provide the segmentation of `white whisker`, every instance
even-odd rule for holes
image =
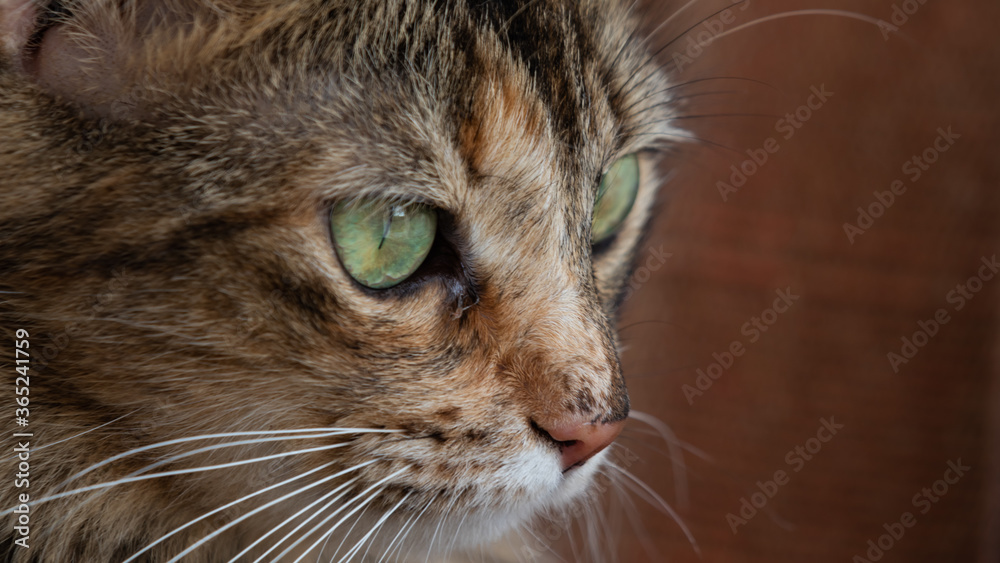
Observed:
[[[331,563],[343,547],[353,531],[362,520],[369,509],[371,505],[366,505],[361,512],[357,515],[349,528],[343,533],[340,541],[330,558]],[[321,559],[329,542],[333,539],[332,528],[328,533],[324,533],[325,537],[317,555],[317,562]],[[384,488],[379,491],[380,493]]]
[[[449,517],[451,512],[457,501],[457,497],[453,497],[451,502],[446,510],[442,511],[442,514],[438,521],[438,523],[432,536],[431,540],[428,544],[428,552],[424,563],[429,563],[433,548],[433,545],[440,531],[441,527],[445,520]]]
[[[679,440],[670,428],[660,420],[648,414],[633,410],[629,413],[629,417],[646,424],[655,430],[662,436],[668,447],[672,464],[674,469],[673,474],[675,487],[678,503],[683,507],[689,506],[688,483],[683,451],[679,446]]]
[[[651,560],[657,560],[657,551],[654,545],[650,541],[648,532],[638,515],[638,509],[632,499],[628,494],[623,485],[619,476],[613,476],[612,482],[615,487],[620,499],[628,505],[623,507],[623,509],[629,521],[636,533],[641,544]]]
[[[444,551],[444,553],[451,553],[455,542],[456,542],[460,533],[461,529],[469,514],[469,511],[466,511],[459,522],[458,526],[456,528],[451,541],[448,546]]]
[[[276,532],[287,524],[322,502],[326,501],[357,480],[357,478],[355,478],[325,494],[309,504],[260,537],[231,559],[228,563],[234,563],[241,557],[246,554],[268,537]],[[275,549],[329,506],[334,503],[348,492],[345,490],[330,501],[330,503],[322,508],[293,529],[266,551],[260,555],[256,561],[260,561],[269,553]]]
[[[407,523],[403,526],[386,548],[386,551],[382,558],[380,558],[379,563],[383,561],[395,551],[400,548],[411,530],[416,524],[426,511],[430,508],[440,495],[440,491],[432,497],[421,511],[408,519]],[[394,544],[398,541],[400,542],[398,546],[394,548]]]
[[[612,542],[612,534],[609,533],[607,521],[604,510],[596,509],[591,501],[584,506],[586,516],[588,549],[592,561],[596,562],[610,561],[613,557],[602,557],[602,545],[605,551],[610,556],[615,553]],[[594,503],[598,500],[594,498]]]
[[[711,38],[713,42],[736,32],[765,22],[793,17],[820,15],[842,17],[856,20],[871,24],[877,27],[885,23],[877,18],[860,13],[842,10],[832,9],[805,9],[779,13],[761,17],[718,34]]]
[[[516,531],[522,544],[527,544],[524,540],[524,534],[525,532],[531,536],[535,541],[535,545],[542,547],[561,561],[566,561],[563,557],[555,552],[549,542],[540,537],[530,526],[525,527],[518,527]],[[556,515],[551,515],[550,518],[554,519]]]
[[[131,556],[121,563],[128,563],[158,544],[196,523],[244,501],[289,483],[307,476],[335,464],[337,462],[330,462],[307,472],[282,481],[265,488],[244,496],[221,507],[211,511],[180,526],[156,540]]]
[[[346,487],[354,483],[357,479],[352,480],[322,496],[317,502],[312,503],[306,508],[310,508],[321,502],[329,500],[327,503],[315,511],[298,525],[290,531],[254,560],[254,563],[258,563],[264,560],[265,557],[276,549],[282,544],[290,539],[301,529],[339,501],[349,492]],[[334,514],[347,507],[357,499],[357,496],[336,510]],[[320,526],[318,525],[306,533],[305,536],[311,535]]]
[[[675,11],[649,33],[650,37],[654,36],[672,21],[683,13],[691,6],[700,0],[691,0]]]
[[[386,489],[382,488],[371,494],[362,502],[339,520],[317,540],[304,551],[293,563],[299,563],[314,549],[321,543],[328,540],[335,530],[346,520],[358,511],[364,508],[382,493]],[[340,508],[322,521],[312,530],[301,538],[295,545],[310,535],[317,529],[322,526],[336,515],[343,507]],[[356,497],[351,502],[359,499],[375,487],[402,472],[401,470],[367,489]],[[278,563],[280,556],[271,563]]]
[[[99,468],[129,456],[158,448],[195,441],[235,437],[279,434],[340,432],[349,433],[353,432],[362,433],[394,433],[398,430],[372,429],[324,428],[260,431],[246,431],[209,434],[169,440],[136,448],[114,456],[91,466],[71,476],[57,486],[56,489],[61,488],[70,482]]]
[[[214,531],[189,547],[167,562],[170,563],[175,563],[186,555],[232,527],[258,513],[297,495],[303,492],[323,484],[350,472],[357,470],[373,463],[378,460],[371,460],[369,461],[333,474],[308,485],[286,494],[259,507],[237,518]]]
[[[167,471],[153,474],[124,478],[113,481],[97,484],[45,497],[28,504],[32,506],[70,496],[92,491],[105,489],[123,484],[171,476],[188,474],[229,468],[297,455],[340,448],[349,444],[336,444],[286,452],[239,461],[187,469]],[[12,512],[13,508],[4,513]]]
[[[326,517],[305,534],[302,535],[271,561],[274,563],[278,563],[296,547],[340,512],[348,507],[356,501],[376,488],[379,487],[387,481],[403,473],[406,469],[404,468],[375,483],[357,495],[352,499]],[[380,494],[381,489],[363,502],[348,513],[329,530],[328,533],[334,530],[347,518],[365,506]],[[307,549],[296,561],[297,563],[324,540],[327,534],[323,534],[323,536]]]
[[[680,517],[678,513],[650,487],[627,470],[613,465],[607,466],[611,468],[627,478],[650,498],[656,502],[650,502],[651,505],[660,509],[672,518],[679,526],[691,544],[696,553],[701,557],[701,551],[698,544],[690,530]],[[622,481],[626,486],[630,486],[628,481]]]
[[[714,17],[722,12],[732,8],[732,6],[728,6],[720,9],[700,20],[686,29],[652,53],[646,56],[646,63],[652,63],[659,54],[663,51],[699,26],[710,18]],[[631,75],[618,89],[618,93],[621,95],[630,93],[645,85],[648,81],[661,72],[661,69],[657,65],[652,69],[637,83],[631,86],[630,83],[639,75],[638,72]],[[748,0],[741,0],[733,5],[742,3]],[[655,33],[651,33],[648,39],[651,39]]]
[[[392,514],[412,495],[408,492],[403,498],[380,518],[369,532],[358,541],[353,548],[340,559],[338,563],[345,563],[352,556],[371,538],[377,533]],[[367,559],[363,555],[362,560]]]
[[[146,466],[127,475],[126,477],[130,477],[142,474],[156,468],[187,457],[220,449],[280,441],[285,441],[301,439],[316,439],[343,435],[352,433],[339,431],[330,433],[286,436],[248,440],[242,440],[209,446],[178,454]]]
[[[103,424],[61,440],[40,446],[31,450],[34,452],[43,450],[48,448],[71,440],[87,434],[119,421],[139,411],[137,409]],[[7,458],[8,460],[17,458],[17,453],[13,456]]]

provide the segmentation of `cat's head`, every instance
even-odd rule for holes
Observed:
[[[223,468],[129,482],[36,505],[36,512],[69,514],[39,531],[39,548],[55,559],[69,553],[124,558],[202,514],[212,514],[155,545],[146,555],[174,555],[213,529],[226,533],[191,552],[193,557],[231,556],[307,506],[324,510],[296,538],[339,508],[343,510],[293,549],[309,547],[345,515],[353,514],[332,536],[341,538],[356,518],[370,528],[385,515],[381,550],[402,530],[423,550],[480,541],[585,494],[629,411],[612,320],[655,196],[654,151],[670,135],[668,93],[627,8],[612,0],[433,1],[66,1],[46,7],[26,0],[7,0],[3,16],[5,57],[0,72],[0,257],[3,329],[29,331],[36,362],[31,394],[39,434],[49,443],[116,421],[38,454],[36,498],[128,476],[227,465]],[[76,473],[119,454],[168,440],[177,443],[132,453],[67,482]],[[260,545],[267,548],[312,512],[306,512]],[[227,525],[272,500],[273,504],[228,529]],[[221,505],[275,486],[219,513]],[[209,441],[184,438],[241,432]]]

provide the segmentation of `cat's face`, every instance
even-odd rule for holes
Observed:
[[[27,329],[39,361],[31,393],[38,431],[48,444],[120,419],[37,455],[40,478],[31,490],[34,499],[125,477],[171,456],[182,456],[145,474],[233,464],[223,468],[141,480],[38,504],[37,552],[52,561],[75,553],[87,560],[121,560],[164,537],[143,556],[166,560],[216,529],[221,535],[190,552],[192,560],[225,561],[283,522],[288,524],[255,547],[258,555],[314,513],[318,515],[269,555],[308,552],[343,517],[326,555],[347,535],[340,557],[376,523],[383,526],[371,552],[385,551],[400,531],[422,553],[481,542],[584,495],[629,410],[612,319],[654,197],[653,150],[671,133],[664,79],[652,65],[625,9],[612,1],[435,2],[314,0],[268,8],[264,2],[156,3],[64,2],[62,19],[33,48],[19,10],[5,11],[8,55],[0,72],[0,227],[4,330]],[[331,227],[331,211],[369,206],[390,211],[429,210],[436,222],[427,255],[383,288],[355,270],[343,247],[350,234]],[[617,221],[593,223],[602,176],[622,163],[639,171],[634,200]],[[142,450],[63,483],[76,473],[123,452],[162,442],[223,433],[245,433]],[[258,490],[264,492],[222,511],[212,511]],[[211,512],[174,535],[170,531]]]

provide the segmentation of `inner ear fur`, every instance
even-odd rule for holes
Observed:
[[[6,58],[16,59],[18,55],[27,44],[33,32],[36,18],[38,13],[36,0],[0,0],[0,51]]]
[[[215,81],[211,67],[239,47],[253,41],[275,26],[297,20],[313,3],[277,2],[270,0],[216,0],[209,2],[194,0],[0,0],[0,21],[3,55],[30,79],[52,95],[74,102],[89,112],[112,117],[141,117],[144,107],[152,107],[155,90],[177,92],[186,87]]]
[[[137,32],[142,22],[133,4],[104,0],[45,2],[41,0],[0,0],[0,28],[3,34],[3,56],[11,62],[10,66],[19,71],[47,92],[57,97],[74,102],[87,109],[100,114],[107,113],[117,101],[128,95],[128,87],[137,77],[137,67],[132,59],[140,49]]]
[[[0,26],[3,54],[12,66],[53,96],[76,103],[89,113],[113,117],[127,117],[140,111],[153,78],[161,82],[176,74],[184,63],[183,53],[191,48],[195,29],[204,27],[209,19],[220,22],[219,13],[206,18],[201,12],[211,12],[203,4],[176,0],[66,0],[51,2],[40,0],[0,0]]]

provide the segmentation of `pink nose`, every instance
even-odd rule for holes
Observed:
[[[624,420],[609,423],[591,422],[582,418],[568,418],[556,421],[548,422],[535,421],[535,425],[554,442],[558,445],[561,453],[561,465],[564,472],[579,466],[611,444],[620,433],[625,424]]]

